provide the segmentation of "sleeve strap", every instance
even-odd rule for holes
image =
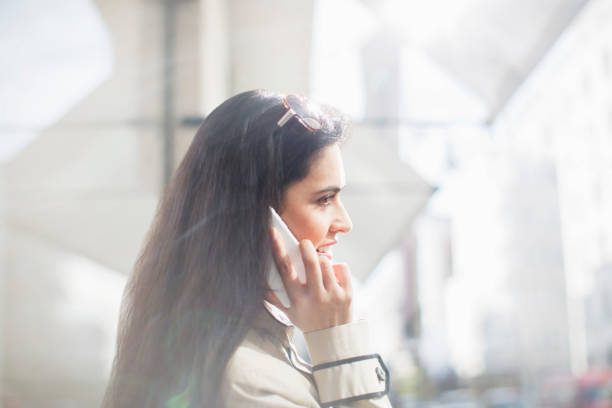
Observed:
[[[312,370],[315,384],[319,397],[319,403],[324,407],[366,399],[370,399],[387,394],[389,390],[389,372],[380,355],[374,354],[370,347],[369,336],[369,328],[366,320],[358,320],[341,325],[315,331],[304,333],[305,338],[312,361],[313,366]]]
[[[390,379],[389,372],[380,354],[368,354],[315,365],[312,369],[314,378],[319,391],[320,403],[322,407],[329,407],[361,400],[382,397],[388,393]],[[340,381],[344,378],[351,381]]]

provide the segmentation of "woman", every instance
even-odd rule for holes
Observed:
[[[330,248],[339,233],[351,230],[350,220],[339,198],[345,181],[339,147],[345,133],[345,122],[332,112],[325,112],[297,96],[284,97],[260,91],[252,91],[233,96],[214,110],[202,124],[164,194],[152,226],[124,293],[115,362],[104,402],[104,407],[274,407],[357,406],[388,407],[388,377],[382,360],[368,350],[366,321],[351,321],[351,283],[347,265],[332,265]],[[278,233],[270,227],[270,207],[275,208],[299,242],[307,280],[305,284],[296,277]],[[292,304],[286,309],[267,285],[267,276],[273,257]],[[297,357],[290,341],[293,324],[305,333],[314,368]]]

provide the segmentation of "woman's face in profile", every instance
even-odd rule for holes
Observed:
[[[345,175],[339,145],[335,144],[323,148],[320,153],[311,164],[308,174],[305,178],[292,184],[287,188],[283,201],[281,217],[287,225],[298,241],[306,239],[310,240],[319,253],[332,259],[331,246],[336,243],[336,235],[340,232],[348,232],[352,227],[351,221],[340,199],[340,192],[345,184]]]

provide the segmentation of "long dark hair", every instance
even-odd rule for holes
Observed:
[[[227,362],[250,328],[249,323],[261,308],[266,288],[265,274],[270,252],[268,205],[279,209],[286,186],[307,176],[310,163],[323,147],[340,142],[345,132],[345,121],[334,112],[311,106],[321,114],[322,129],[311,132],[294,118],[281,127],[276,124],[286,111],[281,96],[261,91],[248,91],[232,97],[221,104],[204,120],[161,199],[152,225],[125,289],[121,310],[116,356],[103,404],[105,408],[165,407],[173,397],[180,396],[190,407],[221,406],[219,390]]]

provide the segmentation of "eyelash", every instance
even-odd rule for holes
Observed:
[[[319,205],[326,206],[330,204],[330,202],[329,201],[335,197],[335,194],[331,194],[322,197],[317,200],[317,202]]]

